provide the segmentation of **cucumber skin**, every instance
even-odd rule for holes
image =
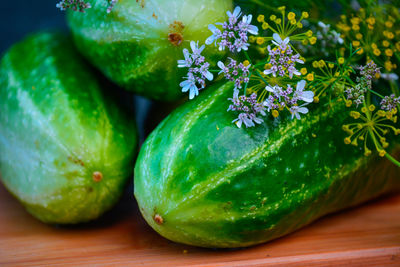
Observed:
[[[228,103],[226,99],[232,95],[232,84],[226,84],[220,87],[210,88],[198,98],[180,107],[161,123],[146,141],[141,150],[135,168],[135,195],[144,218],[161,235],[173,241],[201,247],[222,248],[246,247],[272,240],[290,233],[327,214],[353,206],[387,193],[400,190],[400,177],[398,168],[384,159],[372,164],[373,158],[366,158],[354,147],[344,145],[341,126],[348,116],[343,104],[334,104],[330,110],[322,105],[299,121],[288,118],[274,121],[269,118],[261,125],[254,128],[240,129],[231,123],[235,115],[226,111]],[[163,223],[158,225],[153,217],[157,214],[162,217]]]
[[[111,80],[128,90],[155,100],[172,101],[177,100],[183,97],[179,84],[187,74],[187,69],[178,69],[177,60],[184,59],[183,48],[189,48],[189,42],[199,40],[200,46],[212,33],[208,29],[208,25],[218,21],[222,22],[226,20],[226,11],[232,9],[232,0],[208,0],[204,1],[192,0],[145,0],[143,8],[140,1],[119,0],[110,14],[106,13],[106,1],[102,0],[91,1],[92,7],[84,13],[74,12],[68,12],[68,23],[73,33],[75,42],[82,54],[86,56],[89,61],[98,68]],[[184,42],[178,46],[172,45],[168,38],[170,30],[169,25],[175,21],[181,21],[185,26],[183,33]],[[222,54],[213,47],[203,52],[209,61],[216,63]],[[198,15],[199,10],[207,10],[202,12]],[[175,12],[170,12],[172,7]]]
[[[34,216],[45,223],[60,224],[75,224],[95,219],[113,206],[121,195],[133,171],[132,167],[137,145],[137,139],[135,122],[102,93],[100,85],[90,68],[74,48],[72,39],[60,33],[44,32],[29,37],[12,47],[2,58],[0,65],[0,165],[1,179],[5,186],[26,208]],[[93,173],[97,171],[103,173],[103,179],[99,182],[94,182]]]

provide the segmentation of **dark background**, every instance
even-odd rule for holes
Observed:
[[[41,0],[37,1],[33,0],[14,0],[10,1],[2,0],[0,6],[0,53],[2,54],[14,43],[24,38],[28,34],[39,30],[48,29],[63,29],[67,32],[67,27],[65,21],[63,12],[56,8],[57,0]]]

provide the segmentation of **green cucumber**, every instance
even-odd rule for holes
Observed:
[[[73,46],[72,38],[59,33],[45,32],[30,36],[14,46],[5,54],[0,63],[0,167],[1,179],[5,186],[26,208],[34,216],[43,222],[55,224],[68,224],[84,222],[95,219],[113,206],[121,195],[133,171],[132,167],[137,145],[136,125],[128,114],[116,106],[109,96],[103,94],[99,81],[85,61],[80,56]]]
[[[190,42],[199,40],[201,44],[212,34],[208,29],[208,25],[218,21],[222,22],[226,20],[226,11],[232,10],[232,0],[207,0],[203,1],[193,0],[138,0],[118,0],[111,13],[107,14],[107,0],[94,0],[90,2],[92,7],[84,13],[70,11],[68,15],[68,23],[74,35],[76,44],[80,51],[98,68],[110,79],[119,85],[138,94],[154,99],[170,101],[183,97],[179,84],[187,73],[182,69],[178,69],[176,60],[183,59],[183,48],[188,48]],[[210,49],[214,54],[205,51],[205,55],[212,61],[217,51],[214,49]]]
[[[344,144],[345,133],[340,128],[349,115],[343,103],[337,102],[328,107],[321,104],[309,114],[300,120],[291,120],[290,116],[274,120],[269,118],[261,125],[254,128],[237,128],[232,122],[234,115],[226,111],[229,104],[227,98],[231,97],[233,85],[229,83],[218,87],[211,87],[198,98],[180,107],[162,122],[149,137],[141,149],[135,168],[135,195],[145,220],[161,235],[173,241],[203,247],[224,248],[245,247],[265,242],[288,234],[327,214],[356,205],[386,193],[400,189],[400,173],[398,168],[384,159],[364,157],[362,152]]]

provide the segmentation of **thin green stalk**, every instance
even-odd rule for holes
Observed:
[[[251,65],[252,63],[252,62],[247,52],[248,51],[243,50],[245,51],[243,51],[246,57],[246,58],[250,63]]]
[[[388,159],[397,166],[400,167],[400,162],[391,156],[390,154],[386,153],[385,157]]]
[[[260,73],[261,72],[257,69],[256,68],[257,73],[256,71],[257,74],[266,85],[268,85],[268,82],[264,79]]]
[[[268,9],[275,12],[279,11],[277,9],[272,7],[264,2],[259,0],[252,0],[250,1],[261,6],[266,9]]]
[[[368,89],[368,90],[379,97],[383,99],[385,97],[375,91],[371,89]]]

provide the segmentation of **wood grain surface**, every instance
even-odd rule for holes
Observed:
[[[208,250],[176,244],[161,237],[150,228],[141,217],[133,197],[129,192],[113,210],[95,222],[89,224],[71,227],[58,227],[45,225],[31,217],[15,199],[0,184],[0,266],[73,265],[162,266],[342,266],[380,266],[387,265],[400,266],[400,195],[389,196],[366,204],[360,207],[326,217],[299,231],[281,239],[262,245],[246,249],[226,250]]]

